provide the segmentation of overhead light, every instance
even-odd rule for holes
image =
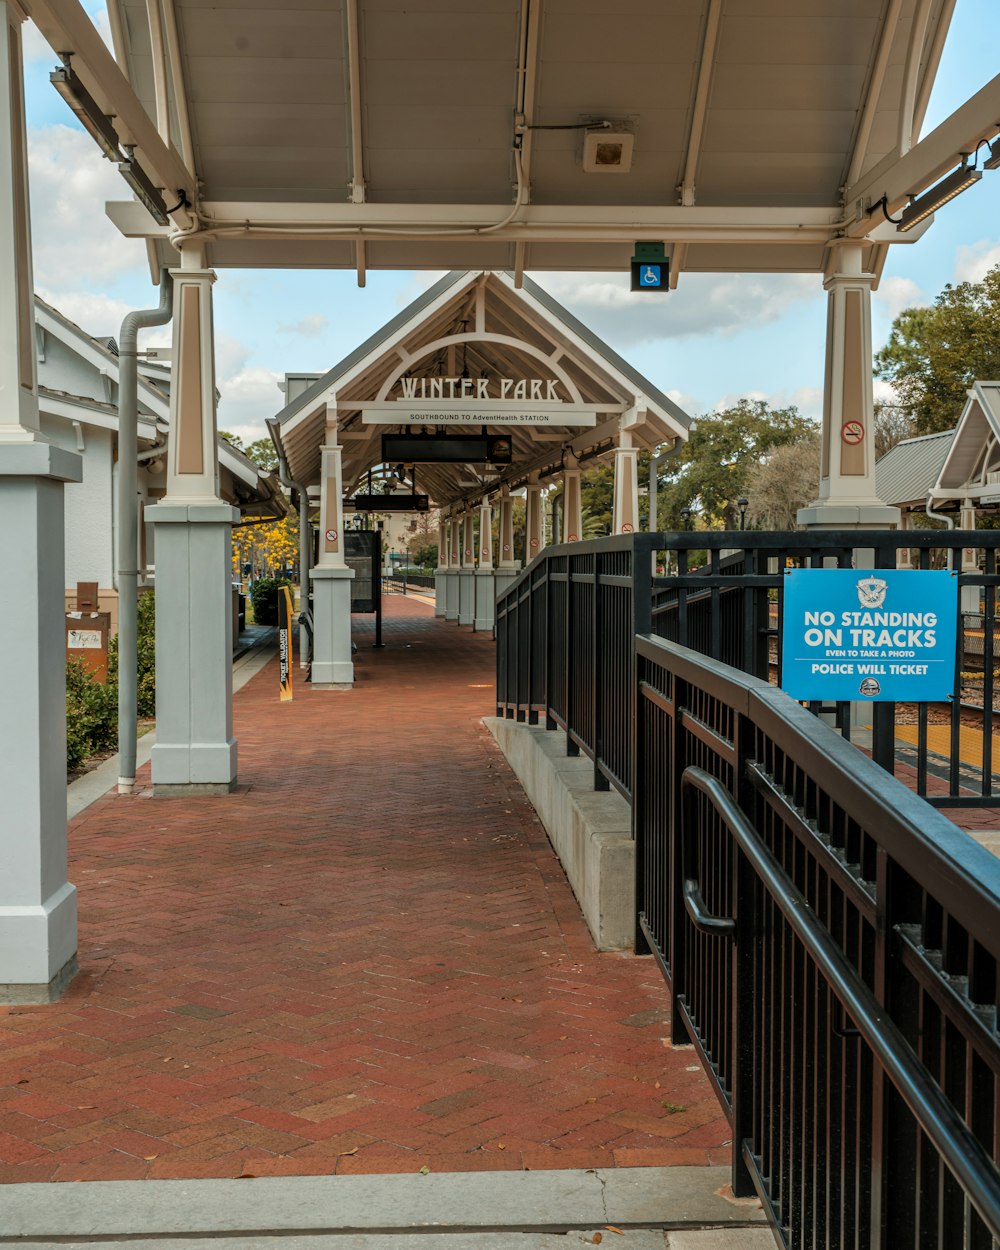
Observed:
[[[119,171],[138,199],[147,209],[156,222],[161,225],[168,225],[170,221],[167,211],[166,203],[143,169],[131,157],[118,161]]]
[[[583,168],[585,172],[596,173],[628,173],[631,167],[635,135],[628,131],[603,128],[594,130],[588,130],[584,137],[583,156]]]
[[[972,165],[963,164],[924,194],[912,200],[902,213],[897,227],[899,232],[905,232],[911,229],[960,193],[981,179],[982,173]]]
[[[67,55],[65,64],[50,73],[50,81],[100,147],[107,159],[118,162],[123,159],[119,137],[108,115],[104,113],[69,65]]]
[[[993,143],[990,148],[990,157],[984,162],[983,169],[994,170],[1000,168],[1000,136]]]

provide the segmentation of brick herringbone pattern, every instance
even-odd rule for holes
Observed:
[[[80,893],[82,972],[63,1001],[50,1007],[0,1009],[0,1181],[26,1181],[607,1166],[727,1162],[729,1132],[691,1050],[673,1051],[664,1043],[666,992],[652,961],[595,953],[562,872],[527,801],[479,720],[491,711],[493,648],[489,640],[434,620],[427,606],[394,598],[382,653],[359,633],[358,684],[352,693],[316,692],[298,685],[293,704],[279,704],[273,664],[235,699],[241,780],[249,788],[225,799],[103,798],[71,826],[72,877]]]

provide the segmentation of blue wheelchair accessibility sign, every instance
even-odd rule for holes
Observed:
[[[658,264],[652,264],[646,263],[641,266],[640,271],[640,286],[657,288],[661,286],[662,282],[661,266]]]

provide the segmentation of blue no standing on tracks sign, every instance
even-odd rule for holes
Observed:
[[[944,701],[954,696],[958,601],[957,576],[946,571],[828,569],[794,569],[786,572],[782,616],[782,688],[796,700],[843,701]]]

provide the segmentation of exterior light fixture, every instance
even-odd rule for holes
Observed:
[[[50,81],[55,88],[99,146],[106,158],[117,163],[123,160],[119,137],[109,116],[104,113],[69,65],[69,54],[63,54],[64,64],[50,73]]]
[[[912,200],[902,213],[897,228],[899,232],[906,232],[924,220],[939,208],[973,184],[981,179],[982,173],[973,166],[964,163],[924,194]]]
[[[740,519],[740,531],[745,530],[745,524],[746,512],[749,505],[749,498],[742,496],[735,501],[739,509]]]
[[[118,161],[118,170],[138,199],[147,209],[160,226],[168,225],[170,220],[168,215],[166,203],[143,169],[129,156],[128,158]]]
[[[1000,136],[993,143],[990,148],[990,156],[984,161],[983,170],[995,170],[1000,168]]]
[[[584,136],[582,165],[585,172],[622,174],[630,172],[635,138],[633,133],[621,129],[613,130],[602,125],[600,129],[588,130]]]

